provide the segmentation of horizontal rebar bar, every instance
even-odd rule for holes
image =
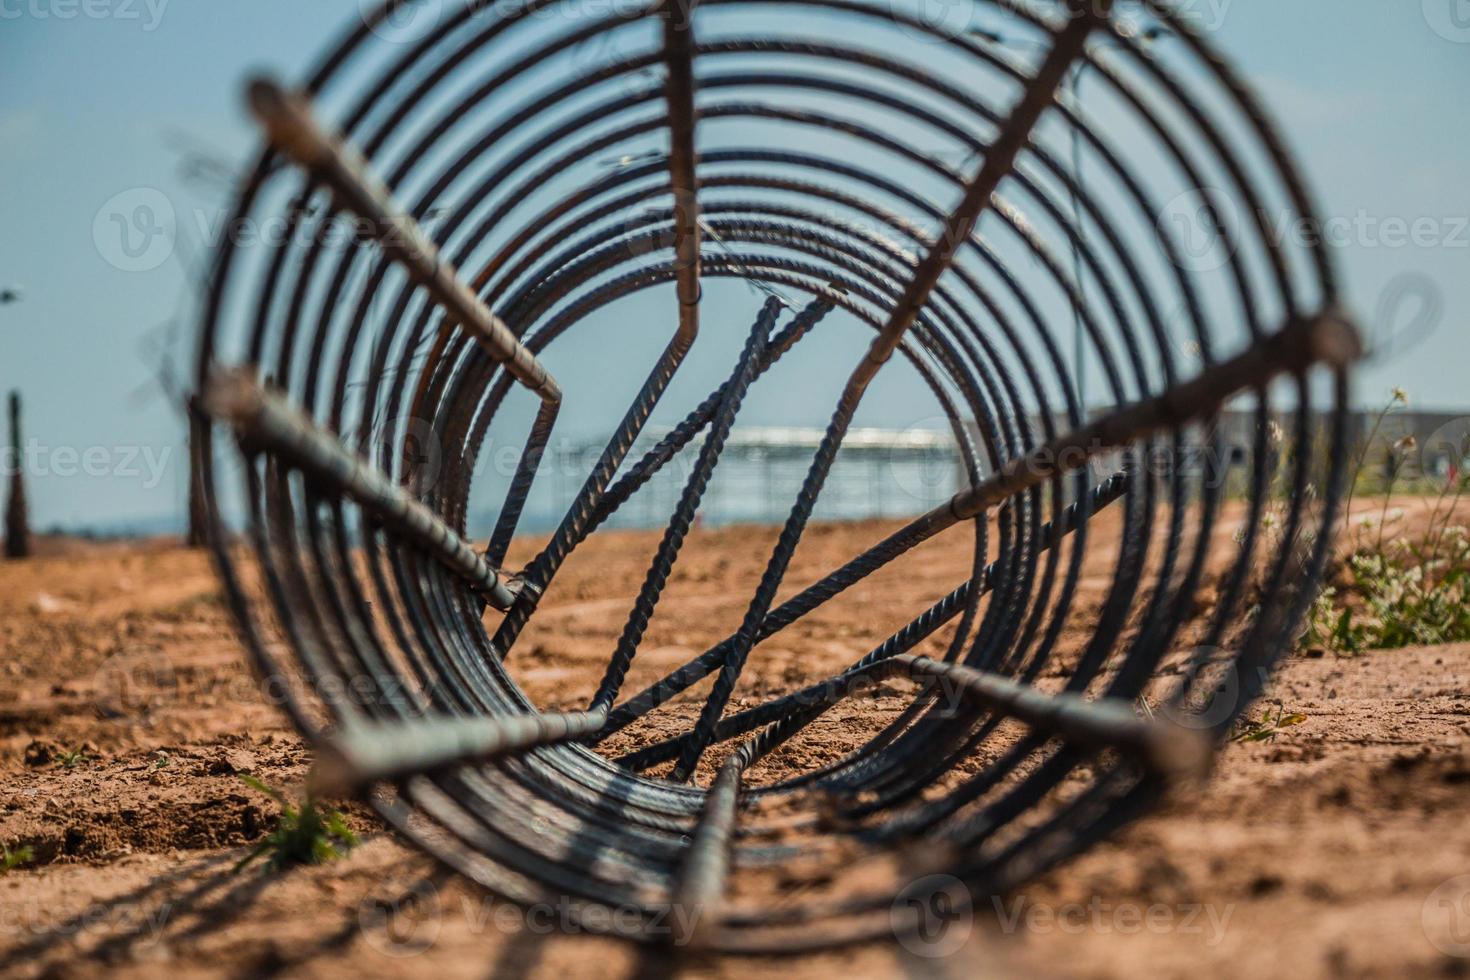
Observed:
[[[218,369],[212,373],[201,403],[205,413],[234,429],[243,447],[275,455],[320,485],[355,501],[372,521],[438,560],[467,582],[493,606],[504,611],[514,602],[514,595],[501,580],[498,571],[429,508],[360,457],[349,451],[338,438],[321,428],[281,396],[263,388],[243,369]]]
[[[248,104],[276,148],[330,188],[340,206],[357,216],[389,256],[401,264],[414,282],[426,289],[452,320],[463,326],[497,363],[503,363],[510,374],[547,402],[560,402],[561,390],[546,368],[460,278],[456,269],[447,261],[412,216],[402,211],[356,149],[315,121],[309,102],[270,78],[254,78],[248,85]]]
[[[605,718],[605,712],[577,712],[467,718],[424,718],[398,722],[368,722],[349,724],[316,745],[316,759],[311,776],[311,787],[316,797],[351,793],[377,782],[397,780],[458,764],[477,762],[546,745],[571,741],[597,728]]]
[[[1122,447],[1148,435],[1201,420],[1220,408],[1229,398],[1245,390],[1263,387],[1279,376],[1302,373],[1316,365],[1344,368],[1362,356],[1361,342],[1355,328],[1341,314],[1330,312],[1307,318],[1290,320],[1279,332],[1256,343],[1238,356],[1204,369],[1197,377],[1172,387],[1156,397],[1125,406],[1008,462],[997,474],[919,519],[935,519],[947,508],[956,524],[1104,453]]]
[[[903,655],[894,659],[913,671],[956,683],[956,691],[990,710],[1023,723],[1039,733],[1060,738],[1072,744],[1092,749],[1114,748],[1135,754],[1154,772],[1172,778],[1201,778],[1207,771],[1213,751],[1208,733],[1161,720],[1145,720],[1136,714],[1131,703],[1117,698],[1090,700],[1074,692],[1050,694],[1010,678],[958,664],[948,664],[920,656]]]
[[[1094,752],[1111,748],[1131,755],[1156,774],[1175,781],[1200,780],[1206,775],[1213,755],[1209,734],[1168,721],[1138,717],[1130,703],[1119,699],[1090,700],[1075,692],[1047,693],[1025,683],[995,673],[906,653],[836,678],[847,684],[828,684],[818,697],[797,711],[775,721],[758,734],[740,745],[721,767],[720,780],[732,769],[738,778],[837,703],[868,688],[851,683],[859,678],[875,683],[903,673],[912,678],[926,677],[952,686],[951,692],[999,715],[1019,721],[1036,732]],[[706,820],[725,812],[706,807]],[[713,831],[728,833],[728,826],[716,822]],[[710,794],[721,787],[718,779]]]

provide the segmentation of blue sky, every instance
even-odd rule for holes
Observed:
[[[23,302],[0,307],[0,389],[20,388],[26,397],[28,434],[48,447],[72,447],[76,458],[54,455],[30,481],[35,524],[77,526],[156,522],[181,513],[185,479],[180,419],[155,379],[163,350],[185,351],[194,326],[166,327],[183,310],[188,287],[180,250],[155,269],[129,272],[106,261],[94,241],[94,220],[115,195],[152,187],[181,213],[222,203],[208,184],[180,174],[181,146],[201,146],[228,160],[244,160],[255,138],[240,106],[240,80],[249,70],[266,66],[294,79],[358,12],[358,0],[211,2],[192,0],[0,0],[0,286],[21,286]],[[1358,393],[1372,403],[1397,384],[1426,406],[1470,406],[1470,230],[1460,225],[1470,208],[1470,4],[1463,0],[1194,0],[1213,27],[1212,38],[1256,85],[1309,176],[1324,215],[1380,228],[1385,220],[1433,219],[1444,242],[1395,246],[1362,234],[1337,250],[1347,299],[1366,324],[1389,312],[1392,297],[1432,289],[1439,311],[1435,329],[1409,349],[1364,370]],[[791,397],[756,422],[821,425],[831,408],[828,399]],[[861,422],[900,427],[909,424],[902,384],[876,390]],[[1417,307],[1409,298],[1395,312],[1402,323]]]

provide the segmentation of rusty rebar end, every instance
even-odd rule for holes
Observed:
[[[1157,721],[1152,724],[1145,750],[1149,766],[1166,779],[1171,787],[1198,787],[1208,779],[1214,760],[1214,745],[1207,732],[1190,728],[1173,722]]]
[[[265,393],[248,369],[216,367],[210,372],[209,379],[199,400],[199,404],[205,414],[216,421],[230,426],[238,431],[248,426],[251,420],[258,418],[264,409]]]
[[[307,778],[307,793],[313,799],[336,798],[353,795],[365,788],[354,775],[359,769],[354,763],[346,746],[338,738],[328,737],[315,746],[315,758]]]
[[[273,78],[265,75],[252,77],[246,84],[246,104],[263,129],[267,138],[275,147],[299,163],[310,167],[316,165],[329,155],[323,144],[323,136],[312,123],[302,99]]]
[[[1320,315],[1311,322],[1307,331],[1306,340],[1308,355],[1312,361],[1336,368],[1346,368],[1361,359],[1365,352],[1360,331],[1348,316],[1340,311],[1333,310]]]
[[[266,75],[258,75],[250,78],[246,84],[246,102],[253,114],[263,121],[282,118],[288,110],[288,97],[282,85],[273,78]]]

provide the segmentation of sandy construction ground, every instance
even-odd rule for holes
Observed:
[[[738,975],[1073,976],[1470,976],[1470,646],[1296,658],[1283,667],[1270,695],[1308,720],[1272,742],[1230,745],[1203,797],[1177,802],[1021,894],[992,903],[942,958],[879,945],[799,960],[671,961],[611,940],[554,934],[555,913],[537,919],[441,876],[427,859],[378,830],[366,810],[347,809],[365,844],[342,861],[270,877],[231,868],[272,823],[275,807],[239,779],[246,772],[289,790],[303,779],[309,757],[249,676],[206,557],[163,542],[108,546],[46,542],[45,557],[0,567],[0,843],[30,846],[33,862],[0,875],[0,974],[23,976],[333,976],[628,976],[650,972]],[[657,536],[622,531],[597,536],[574,557],[513,657],[512,672],[543,707],[579,707],[593,691]],[[966,575],[968,542],[951,537],[931,544],[903,568],[882,573],[761,648],[737,694],[749,704],[851,662]],[[772,539],[769,528],[696,532],[625,689],[631,691],[704,649],[737,622]],[[805,767],[852,748],[897,706],[882,700],[843,709],[766,764],[772,773]],[[798,554],[789,581],[806,582],[892,527],[870,523],[817,528]],[[1089,559],[1083,607],[1108,585],[1106,553]],[[655,740],[662,727],[629,730],[618,750]],[[694,707],[677,707],[662,725],[677,728]]]

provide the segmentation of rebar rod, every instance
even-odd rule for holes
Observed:
[[[742,753],[734,752],[723,764],[706,797],[703,811],[679,870],[674,900],[686,921],[694,921],[696,925],[691,935],[676,937],[690,946],[697,947],[707,945],[709,936],[714,930],[725,900],[730,866],[731,837],[735,829],[743,775],[748,763]]]
[[[869,384],[897,348],[927,302],[939,280],[954,262],[960,243],[967,241],[982,212],[991,205],[994,193],[1012,169],[1045,110],[1049,108],[1069,66],[1080,56],[1087,38],[1107,17],[1111,0],[1073,0],[1067,5],[1072,17],[1054,39],[1051,50],[986,153],[979,171],[967,186],[963,199],[946,221],[944,232],[921,260],[899,302],[845,386],[824,438],[750,605],[695,724],[692,738],[677,762],[672,777],[676,781],[687,781],[711,739],[741,674],[758,631],[765,618],[848,427]]]
[[[275,147],[328,186],[341,206],[361,219],[361,228],[398,262],[416,283],[426,289],[451,319],[468,331],[494,361],[502,363],[510,374],[545,401],[558,404],[562,390],[544,366],[461,280],[456,269],[441,257],[438,249],[417,222],[394,203],[389,189],[371,173],[366,162],[352,146],[317,123],[306,100],[265,77],[254,79],[248,86],[248,103]]]
[[[375,783],[397,780],[466,763],[479,762],[541,746],[570,741],[596,729],[605,719],[605,712],[533,714],[484,718],[424,718],[398,722],[362,722],[350,724],[315,746],[316,758],[311,776],[312,791],[318,798],[358,791]]]
[[[921,656],[903,655],[894,659],[914,671],[957,683],[958,692],[997,713],[1019,721],[1041,734],[1059,738],[1089,749],[1113,748],[1133,753],[1157,773],[1175,778],[1202,778],[1210,762],[1212,746],[1207,733],[1166,721],[1141,719],[1130,702],[1112,698],[1091,700],[1072,692],[1050,694],[1011,679],[958,664],[947,664]]]
[[[838,675],[722,719],[716,731],[716,742],[722,742],[774,721],[799,709],[822,701],[828,691],[873,665],[908,651],[940,629],[964,609],[974,585],[974,580],[962,584]],[[678,671],[679,681],[660,680],[610,714],[606,726],[596,735],[597,742],[681,692],[686,672]],[[617,759],[620,765],[639,771],[675,758],[688,738],[687,734],[649,745]],[[1119,472],[1092,490],[1086,503],[1088,515],[1095,514],[1120,499],[1127,486],[1127,473]],[[1040,535],[1047,550],[1059,544],[1063,537],[1072,533],[1084,503],[1076,502],[1063,509],[1060,520],[1043,525]],[[999,561],[988,564],[979,579],[982,593],[992,590],[1002,566]],[[715,648],[689,664],[685,669],[698,665],[706,675],[713,670]]]
[[[654,683],[611,711],[606,727],[596,736],[598,741],[620,730],[666,702],[715,670],[723,658],[723,644],[714,647]],[[973,582],[965,582],[886,641],[879,649],[901,644],[894,652],[902,652],[931,634],[963,609],[970,596]],[[846,581],[840,569],[773,611],[762,631],[763,639],[819,607],[815,598],[836,594]],[[1121,497],[1127,487],[1127,474],[1120,471],[1090,491],[1087,503],[1089,515],[1097,513]],[[1065,507],[1059,520],[1043,525],[1039,533],[1044,549],[1049,549],[1074,530],[1083,503],[1079,501]],[[763,710],[763,706],[723,720],[717,730],[717,740],[722,741],[749,730],[742,721],[727,727],[728,723]],[[994,586],[1002,564],[994,561],[985,567],[980,578],[982,592],[989,592]],[[682,737],[641,750],[639,756],[677,741],[682,745]],[[876,650],[866,658],[882,659],[883,655]],[[921,636],[911,632],[923,623]],[[646,762],[633,768],[644,768],[652,762]],[[851,561],[844,569],[858,567]],[[620,758],[620,764],[631,764]]]
[[[428,508],[349,450],[336,437],[316,426],[310,419],[278,395],[260,387],[244,370],[218,370],[212,375],[200,405],[209,416],[234,428],[243,446],[285,460],[327,490],[353,499],[372,522],[441,562],[497,608],[508,609],[515,599],[494,568],[482,559],[471,544],[460,537]]]
[[[696,82],[693,71],[694,47],[694,14],[698,0],[665,0],[658,11],[663,23],[663,55],[666,72],[665,87],[670,141],[669,166],[674,203],[674,254],[676,264],[680,335],[690,343],[698,331],[701,296],[701,246],[702,234],[695,140],[697,113],[695,100]]]

